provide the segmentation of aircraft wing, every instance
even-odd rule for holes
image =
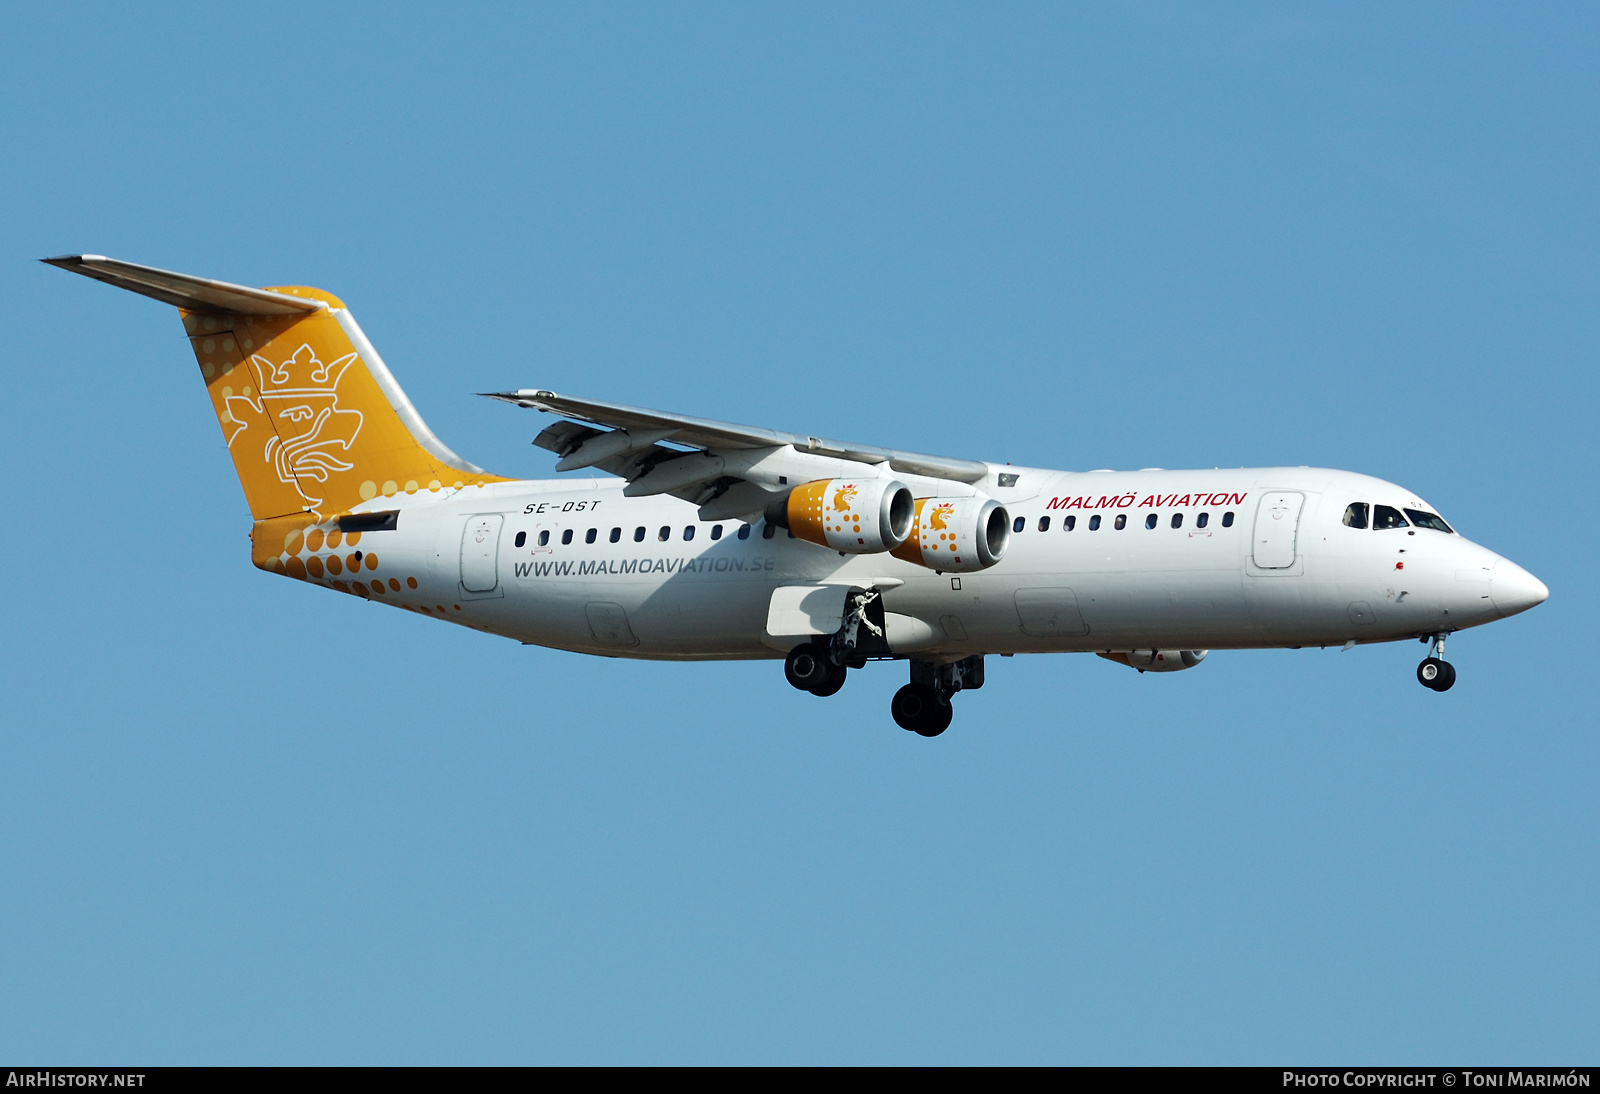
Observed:
[[[702,506],[702,519],[718,519],[755,512],[790,486],[811,479],[851,474],[849,464],[883,466],[901,474],[972,484],[981,481],[992,470],[985,463],[836,441],[605,402],[575,398],[541,390],[485,393],[487,397],[566,418],[541,431],[534,443],[561,456],[557,471],[594,466],[630,481],[624,492],[634,497],[665,492]]]

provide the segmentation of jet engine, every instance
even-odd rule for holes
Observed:
[[[1119,663],[1125,664],[1142,672],[1165,672],[1178,671],[1196,666],[1206,657],[1209,651],[1203,650],[1161,650],[1145,649],[1139,650],[1100,652],[1098,656]]]
[[[767,506],[767,521],[788,528],[796,537],[849,554],[881,553],[899,547],[912,532],[915,502],[909,487],[894,479],[832,479],[808,482],[793,489],[785,498]]]
[[[961,573],[978,571],[994,565],[1002,559],[1009,545],[1011,519],[1006,509],[993,499],[979,496],[952,498],[924,498],[916,500],[914,527],[905,542],[893,550],[894,556],[941,572]]]

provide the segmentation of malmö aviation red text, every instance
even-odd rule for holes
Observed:
[[[1136,502],[1137,493],[1108,496],[1060,496],[1052,498],[1046,505],[1046,509],[1102,509],[1165,508],[1241,506],[1248,495],[1244,493],[1209,493],[1150,495]]]

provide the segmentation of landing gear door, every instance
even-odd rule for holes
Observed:
[[[502,514],[482,514],[468,517],[464,525],[460,550],[460,580],[462,590],[468,594],[488,595],[495,592],[498,585],[498,547],[503,521]]]
[[[1303,493],[1277,491],[1265,493],[1260,500],[1254,528],[1252,557],[1256,566],[1262,569],[1282,570],[1292,567],[1296,560],[1298,523],[1304,503]]]
[[[851,588],[847,585],[813,585],[780,586],[771,595],[763,642],[774,648],[788,649],[809,637],[834,634],[840,629]]]

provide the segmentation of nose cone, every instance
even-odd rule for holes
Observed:
[[[1550,593],[1547,586],[1527,571],[1508,560],[1501,559],[1494,567],[1491,574],[1491,598],[1501,617],[1507,617],[1527,610],[1545,601]]]

